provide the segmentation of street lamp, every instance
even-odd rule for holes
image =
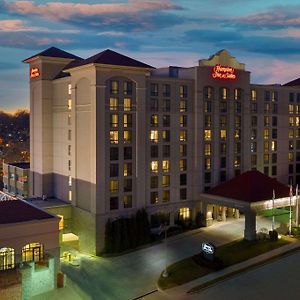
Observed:
[[[169,276],[167,269],[167,222],[165,222],[164,231],[165,229],[165,236],[164,240],[165,248],[165,268],[162,274],[162,278],[163,277],[165,278]]]

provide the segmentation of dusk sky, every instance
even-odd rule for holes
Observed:
[[[28,66],[20,61],[49,47],[54,46],[85,58],[108,48],[142,61],[156,67],[174,65],[187,67],[197,65],[199,59],[207,58],[224,47],[241,62],[246,63],[246,69],[252,72],[251,83],[284,83],[300,76],[300,7],[299,0],[268,0],[264,1],[254,0],[169,0],[145,1],[141,0],[69,1],[0,1],[0,109],[12,111],[18,108],[29,108],[28,76]]]

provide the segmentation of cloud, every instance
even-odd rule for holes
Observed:
[[[52,21],[69,21],[77,17],[92,17],[110,14],[110,15],[115,14],[127,15],[145,12],[161,11],[168,10],[180,9],[180,7],[171,3],[170,1],[153,1],[129,0],[128,3],[95,4],[70,3],[58,2],[49,2],[45,4],[37,4],[32,1],[18,1],[12,2],[4,1],[3,5],[8,11],[16,13],[20,15],[36,15]]]
[[[12,19],[9,19],[5,20],[0,20],[0,32],[37,32],[56,33],[75,34],[80,32],[79,30],[67,29],[62,30],[56,29],[55,30],[44,27],[30,26],[27,21]]]
[[[95,35],[100,36],[110,36],[115,37],[124,36],[125,34],[124,32],[112,31],[106,31],[102,32],[99,32]]]

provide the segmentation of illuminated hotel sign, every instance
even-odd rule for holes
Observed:
[[[33,66],[30,70],[30,79],[36,78],[40,76],[40,72],[38,68],[34,67]]]
[[[222,79],[235,80],[237,76],[236,77],[235,70],[235,69],[231,67],[219,65],[220,64],[216,65],[215,65],[212,70],[212,77],[215,79]]]

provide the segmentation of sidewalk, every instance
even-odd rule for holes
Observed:
[[[207,275],[171,289],[163,290],[159,289],[159,293],[174,299],[178,299],[182,297],[187,296],[187,294],[193,287],[201,286],[205,287],[217,281],[220,281],[226,278],[234,275],[238,273],[242,272],[251,267],[260,264],[262,264],[266,261],[277,256],[282,255],[290,251],[295,249],[300,248],[300,241],[298,240],[289,244],[276,249],[245,261],[231,266],[219,271],[211,273]]]

